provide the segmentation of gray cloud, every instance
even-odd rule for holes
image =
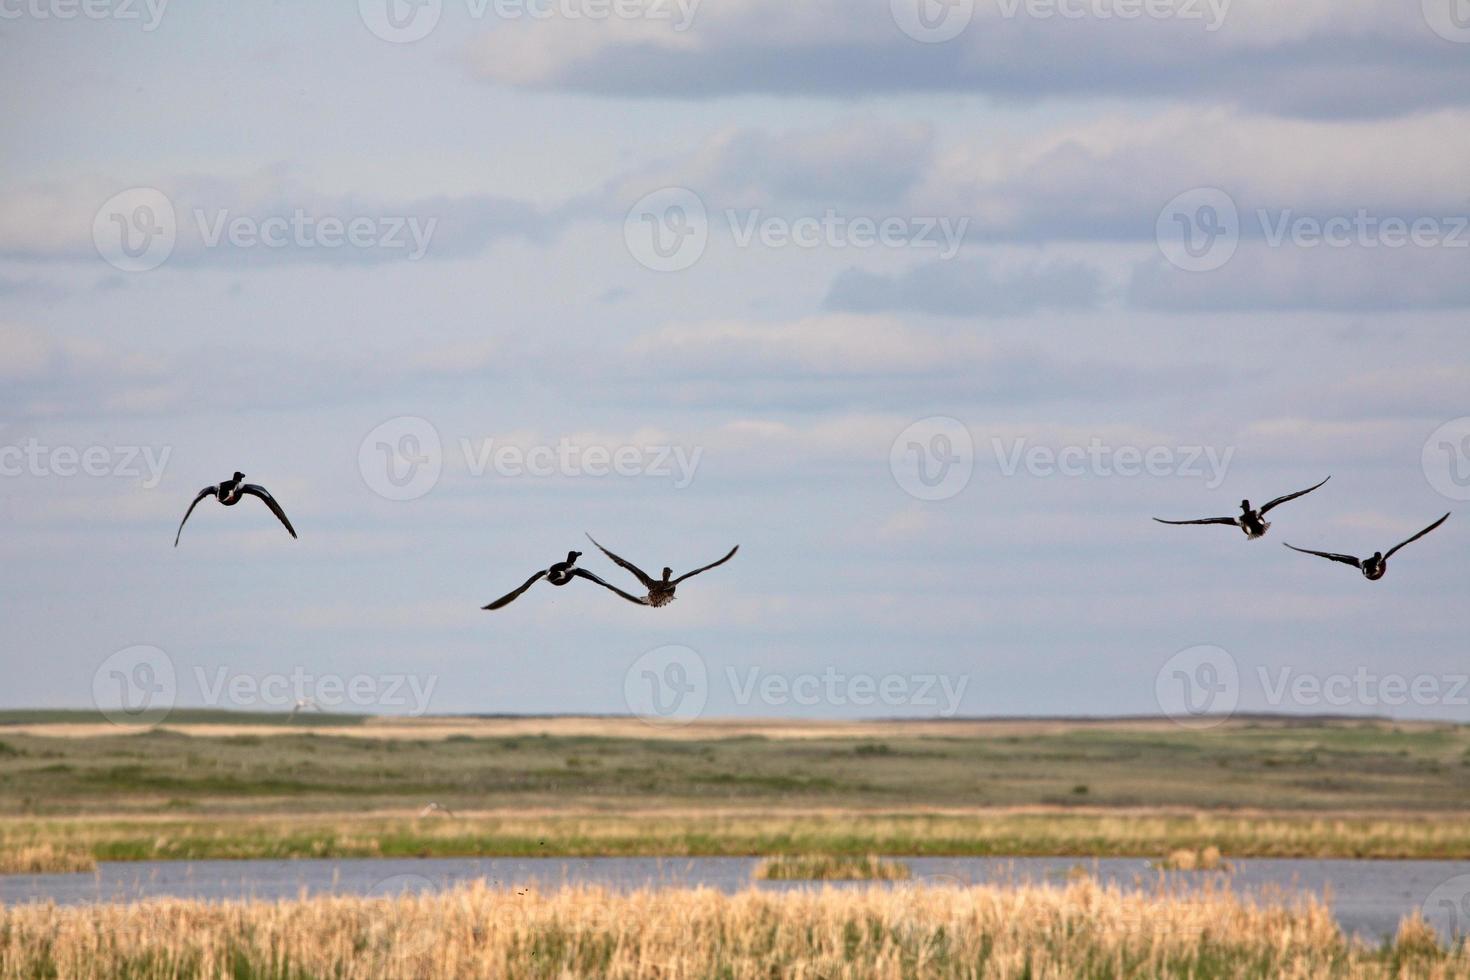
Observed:
[[[472,65],[481,77],[505,84],[601,96],[699,98],[760,93],[848,98],[908,92],[966,92],[1028,102],[1044,96],[1162,98],[1236,103],[1255,110],[1318,117],[1372,117],[1470,101],[1470,60],[1431,30],[1417,3],[1377,0],[1333,4],[1311,0],[1285,6],[1260,0],[1166,5],[1180,15],[1162,19],[1101,17],[1084,12],[1114,4],[1071,4],[1084,15],[1073,17],[1024,2],[979,2],[963,31],[945,43],[921,43],[901,30],[888,0],[816,0],[797,12],[770,0],[731,0],[701,7],[687,31],[657,19],[608,26],[558,19],[501,25],[471,48]]]
[[[1288,311],[1371,312],[1470,308],[1470,249],[1388,247],[1306,248],[1249,243],[1241,246],[1223,267],[1209,272],[1186,272],[1170,266],[1160,257],[1135,264],[1127,291],[1128,303],[1137,308],[1175,312]]]
[[[390,200],[316,191],[272,168],[245,178],[196,175],[162,177],[151,184],[166,198],[175,238],[167,265],[253,267],[297,263],[347,265],[461,258],[478,254],[496,240],[511,238],[543,242],[560,227],[562,219],[519,201],[487,195],[437,196]],[[20,261],[97,261],[98,245],[93,236],[94,222],[115,194],[131,189],[93,180],[12,188],[0,201],[0,257]],[[154,224],[166,229],[165,219]]]
[[[991,263],[979,260],[954,260],[921,264],[897,275],[887,276],[850,268],[835,278],[823,303],[827,309],[851,312],[909,311],[946,316],[1021,316],[1044,310],[1094,309],[1103,297],[1098,270],[1083,262],[1058,261],[1040,262],[1014,270],[996,270]]]

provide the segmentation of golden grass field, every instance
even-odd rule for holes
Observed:
[[[1081,879],[1060,887],[938,887],[901,880],[904,856],[1126,856],[1153,860],[1155,867],[1225,867],[1239,857],[1470,858],[1470,728],[1380,721],[1239,719],[1202,733],[1155,721],[709,722],[663,729],[625,718],[492,719],[246,718],[200,712],[136,732],[80,716],[0,715],[0,874],[88,870],[98,861],[440,856],[762,856],[769,879],[887,879],[883,886],[797,893],[677,891],[620,895],[589,888],[504,893],[477,887],[402,899],[326,897],[270,904],[152,900],[133,905],[0,907],[0,978],[221,977],[284,980],[368,977],[1373,977],[1470,976],[1466,951],[1442,947],[1421,920],[1406,921],[1394,943],[1372,948],[1342,936],[1324,904],[1293,899],[1263,907],[1223,891],[1129,895]]]
[[[62,977],[74,980],[221,978],[468,978],[472,977],[727,978],[1038,978],[1113,977],[1425,978],[1470,976],[1470,958],[1464,949],[1445,950],[1419,919],[1405,919],[1394,942],[1373,948],[1344,937],[1323,904],[1301,900],[1256,905],[1223,891],[1157,896],[1131,894],[1081,879],[1061,888],[960,888],[908,886],[723,894],[710,890],[615,893],[593,888],[508,892],[473,885],[438,894],[384,898],[328,897],[269,903],[205,903],[159,900],[133,905],[0,908],[0,980]]]
[[[1236,856],[1470,859],[1470,728],[1449,724],[1333,719],[1236,719],[1207,731],[1188,731],[1160,719],[828,722],[720,720],[658,727],[630,718],[397,718],[260,715],[191,711],[153,729],[125,729],[83,712],[0,712],[0,870],[75,869],[100,860],[409,856],[786,855],[1123,856],[1158,859],[1183,850]],[[430,799],[453,811],[419,817]]]

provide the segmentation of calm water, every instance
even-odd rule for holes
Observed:
[[[294,898],[304,894],[391,894],[427,891],[476,880],[507,889],[534,883],[544,889],[569,884],[598,884],[618,889],[707,886],[727,892],[751,887],[755,858],[494,859],[337,859],[103,863],[96,873],[0,876],[0,902],[8,904],[43,901],[60,903],[123,902],[162,896],[203,899]],[[1167,878],[1194,886],[1226,880],[1237,893],[1310,893],[1327,896],[1341,927],[1373,941],[1393,933],[1401,916],[1419,906],[1442,933],[1470,928],[1470,862],[1247,859],[1233,862],[1234,874],[1172,873]],[[1081,865],[1099,879],[1130,889],[1159,887],[1159,875],[1137,859],[1005,858],[902,858],[918,879],[937,884],[1065,882],[1069,871]],[[792,883],[758,883],[756,887],[772,889],[813,886]]]

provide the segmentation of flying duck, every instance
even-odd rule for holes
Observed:
[[[1368,559],[1361,559],[1348,555],[1315,551],[1285,544],[1290,549],[1357,567],[1369,581],[1377,581],[1384,576],[1388,559],[1401,548],[1423,537],[1443,524],[1451,514],[1447,512],[1443,517],[1406,540],[1395,546],[1386,553],[1376,552]]]
[[[254,496],[264,501],[273,513],[285,527],[293,538],[297,538],[297,534],[283,510],[269,492],[263,486],[243,483],[244,474],[236,471],[232,478],[217,485],[206,487],[200,490],[192,502],[179,526],[174,547],[178,546],[183,527],[199,502],[210,496],[215,496],[223,506],[233,506],[247,495]]]
[[[594,582],[636,604],[644,604],[643,600],[611,585],[593,573],[584,569],[575,567],[575,563],[581,556],[582,552],[570,551],[565,561],[553,564],[547,569],[537,572],[518,588],[483,608],[485,610],[497,610],[507,605],[544,577],[551,585],[564,586],[577,577],[585,578]]]
[[[676,585],[684,580],[728,561],[737,553],[739,545],[733,547],[725,556],[714,562],[696,569],[677,578],[671,578],[673,570],[667,567],[663,568],[661,580],[652,578],[636,566],[606,549],[587,534],[588,538],[611,560],[634,575],[648,591],[646,598],[637,601],[650,606],[661,607],[674,601]]]
[[[1276,498],[1257,510],[1251,507],[1249,500],[1241,500],[1241,514],[1237,517],[1222,517],[1196,520],[1172,521],[1154,518],[1156,522],[1173,525],[1187,525],[1220,524],[1237,526],[1245,533],[1248,539],[1254,540],[1264,536],[1271,524],[1263,520],[1264,515],[1278,505],[1305,495],[1317,489],[1330,480],[1330,476],[1320,483],[1307,489]]]

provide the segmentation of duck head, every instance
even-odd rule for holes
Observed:
[[[1241,507],[1242,513],[1248,513],[1252,510],[1249,499],[1241,500]]]
[[[582,553],[577,551],[570,551],[567,556],[565,563],[569,565],[575,564],[576,561],[581,557]]]
[[[668,567],[662,568],[663,581],[667,583],[670,579],[672,574],[672,569]]]

